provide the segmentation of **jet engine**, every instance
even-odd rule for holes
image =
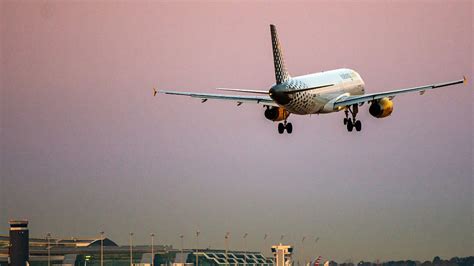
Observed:
[[[369,113],[373,116],[377,118],[383,118],[388,116],[392,114],[393,108],[393,103],[389,98],[385,97],[383,98],[372,102],[369,109]]]
[[[274,121],[279,121],[286,120],[290,114],[288,111],[283,108],[279,107],[270,107],[265,110],[264,114],[267,119]]]

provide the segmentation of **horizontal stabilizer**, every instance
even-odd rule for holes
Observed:
[[[260,94],[267,95],[270,93],[267,91],[260,90],[242,89],[224,88],[217,88],[217,90],[226,91],[241,92],[245,93],[249,93]]]
[[[302,92],[306,91],[319,89],[332,86],[335,84],[326,84],[328,85],[324,85],[308,88],[298,89],[287,91],[284,92],[287,94],[292,94],[300,92]]]

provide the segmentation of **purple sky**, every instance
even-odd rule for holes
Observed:
[[[277,25],[288,68],[293,76],[343,67],[355,68],[365,80],[367,91],[373,92],[459,79],[464,75],[472,80],[473,1],[427,2],[274,2],[220,4],[208,2],[180,3],[140,2],[35,2],[0,1],[1,113],[0,234],[7,234],[9,218],[29,218],[32,236],[42,236],[49,231],[58,236],[93,236],[103,229],[110,238],[125,245],[129,231],[135,232],[137,242],[147,243],[149,232],[156,232],[159,242],[179,246],[179,234],[184,234],[186,247],[194,247],[193,232],[200,228],[202,245],[222,249],[226,230],[231,232],[231,249],[243,248],[242,234],[248,232],[248,248],[257,250],[263,247],[263,235],[268,232],[270,242],[275,244],[284,233],[284,242],[294,243],[299,251],[302,237],[306,235],[305,253],[335,260],[432,259],[436,254],[445,257],[472,255],[473,168],[472,123],[473,82],[426,93],[396,96],[393,115],[382,120],[370,117],[367,105],[361,109],[362,133],[348,133],[342,123],[343,113],[317,116],[290,116],[295,132],[291,135],[278,135],[275,124],[265,119],[262,106],[247,104],[237,107],[233,103],[210,101],[202,105],[199,100],[169,96],[152,97],[152,88],[210,92],[217,87],[268,89],[274,81],[269,24]],[[313,244],[315,235],[321,238],[315,249]]]

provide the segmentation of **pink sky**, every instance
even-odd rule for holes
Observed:
[[[119,243],[126,243],[129,231],[136,231],[137,241],[145,243],[150,232],[156,232],[160,242],[179,245],[179,233],[185,234],[186,246],[192,247],[191,234],[200,227],[203,245],[220,248],[226,231],[232,232],[231,248],[242,248],[241,234],[248,232],[248,247],[256,250],[262,247],[265,232],[275,243],[283,233],[287,242],[299,244],[303,236],[321,238],[315,253],[334,260],[432,259],[436,254],[445,257],[472,255],[472,177],[473,170],[472,83],[429,92],[422,96],[415,94],[396,97],[393,115],[385,119],[371,118],[366,105],[360,110],[363,132],[348,134],[342,123],[343,114],[289,117],[295,129],[293,135],[277,135],[276,124],[264,119],[262,107],[248,104],[238,107],[226,102],[209,101],[202,105],[199,100],[169,96],[153,97],[151,87],[212,93],[216,87],[268,89],[274,82],[269,23],[277,25],[288,69],[293,76],[343,67],[356,69],[365,81],[367,91],[374,92],[458,79],[465,75],[472,80],[472,15],[474,11],[471,1],[429,2],[425,1],[303,2],[229,2],[116,2],[2,1],[0,5],[1,111],[0,234],[6,234],[8,218],[23,217],[30,219],[32,236],[40,236],[49,231],[61,236],[91,236],[102,230]]]

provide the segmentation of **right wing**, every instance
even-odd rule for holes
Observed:
[[[464,83],[468,83],[466,78],[464,75],[463,79],[441,83],[427,85],[409,88],[394,90],[383,92],[368,94],[353,96],[345,97],[338,100],[334,103],[334,107],[340,107],[349,106],[355,104],[361,104],[372,101],[387,97],[393,99],[396,95],[413,92],[418,92],[422,95],[428,90],[440,88],[449,86]]]
[[[209,99],[222,100],[233,101],[237,103],[237,105],[241,105],[243,103],[251,103],[260,104],[266,106],[273,106],[278,107],[279,105],[274,102],[269,96],[252,96],[230,95],[220,94],[202,93],[186,92],[170,91],[158,90],[154,89],[154,97],[158,93],[166,94],[170,95],[187,96],[194,98],[198,98],[202,100],[203,103]]]

